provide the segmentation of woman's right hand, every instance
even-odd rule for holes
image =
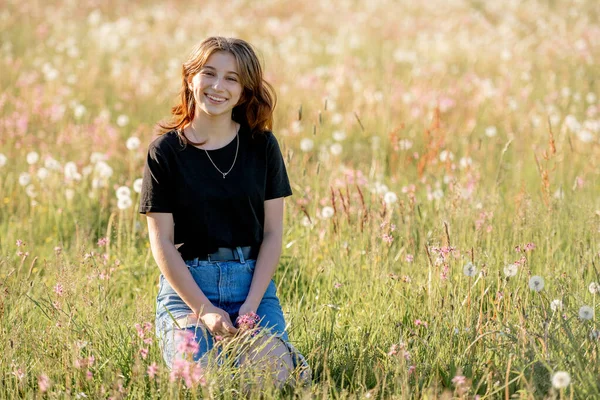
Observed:
[[[211,305],[203,308],[204,309],[200,316],[200,319],[213,336],[227,336],[234,335],[238,330],[233,324],[227,312],[217,307]]]

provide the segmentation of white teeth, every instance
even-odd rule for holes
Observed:
[[[207,98],[208,96],[211,100],[219,102],[222,102],[226,100],[225,98],[221,98],[212,96],[207,94]]]

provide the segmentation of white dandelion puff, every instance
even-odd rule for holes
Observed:
[[[592,307],[585,305],[579,309],[579,313],[578,314],[580,319],[585,320],[591,320],[593,317],[593,311]]]
[[[120,210],[124,210],[130,208],[133,204],[133,202],[130,197],[120,197],[118,200],[117,205]]]
[[[591,282],[588,287],[589,292],[594,295],[599,293],[600,291],[600,284],[596,282]]]
[[[337,156],[341,154],[343,149],[342,145],[339,143],[335,143],[330,146],[330,151],[333,155]]]
[[[557,371],[552,377],[552,384],[554,388],[559,389],[563,389],[567,387],[568,387],[571,382],[571,378],[568,372],[562,371]]]
[[[126,198],[130,198],[131,194],[131,190],[126,186],[120,186],[116,191],[116,195],[118,199]]]
[[[138,137],[132,136],[127,139],[126,144],[127,149],[131,151],[137,150],[140,147],[141,143],[140,139]]]
[[[119,115],[116,121],[117,125],[120,127],[124,127],[129,124],[129,118],[127,115],[121,114],[123,115]]]
[[[135,180],[133,184],[133,188],[134,192],[139,193],[141,192],[142,188],[143,179],[141,178],[139,178]]]
[[[314,147],[314,141],[311,139],[309,138],[305,138],[301,140],[300,144],[300,148],[303,152],[307,152],[311,151]]]
[[[75,192],[73,189],[69,188],[65,190],[65,198],[69,201],[70,201],[74,198]]]
[[[530,289],[535,291],[537,292],[541,291],[544,287],[544,279],[540,276],[532,276],[529,281],[529,285]]]
[[[345,140],[346,138],[346,133],[343,131],[339,130],[333,132],[332,136],[334,140],[339,142]]]
[[[327,219],[332,217],[334,214],[334,209],[330,206],[326,206],[322,208],[321,212],[321,216],[323,219]]]
[[[33,198],[37,196],[37,193],[33,184],[29,184],[26,188],[25,191],[28,197]]]
[[[39,157],[40,158],[38,153],[34,151],[30,151],[26,156],[26,160],[29,165],[31,165],[35,164],[39,161]]]
[[[496,136],[497,134],[497,128],[494,126],[490,126],[485,129],[485,135],[490,138]]]
[[[47,157],[44,162],[44,166],[49,170],[57,171],[61,170],[62,167],[60,163],[55,159],[51,157]]]
[[[557,298],[550,303],[550,307],[552,311],[556,312],[557,311],[561,311],[563,308],[563,302]]]
[[[472,262],[468,262],[463,268],[463,272],[466,276],[471,277],[472,277],[476,276],[477,272],[478,272],[476,267]]]
[[[18,181],[21,186],[26,186],[30,184],[31,182],[31,178],[30,174],[26,172],[22,172],[19,176]]]
[[[110,178],[112,176],[113,172],[112,168],[104,161],[101,160],[96,163],[94,170],[97,174],[99,178],[104,179]]]
[[[504,268],[504,272],[505,276],[510,277],[512,277],[516,275],[518,271],[518,266],[515,264],[507,264]]]
[[[49,175],[49,173],[48,169],[42,167],[37,170],[36,175],[40,181],[42,181],[46,179]]]
[[[389,191],[390,192],[386,192],[383,198],[384,202],[389,205],[395,203],[398,199],[396,193]]]

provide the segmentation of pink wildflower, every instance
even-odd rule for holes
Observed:
[[[184,378],[189,377],[189,362],[184,359],[180,359],[178,358],[173,361],[172,369],[170,375],[170,381],[175,382],[179,378]]]
[[[145,359],[147,358],[149,351],[147,348],[140,348],[139,352],[142,358]]]
[[[423,326],[427,328],[428,327],[428,323],[425,321],[419,320],[421,319],[416,319],[415,321],[415,325],[418,326]]]
[[[413,262],[414,258],[415,257],[411,254],[407,254],[406,257],[406,262],[410,263]]]
[[[136,323],[134,326],[137,332],[137,335],[141,338],[145,337],[144,336],[144,331],[142,327],[139,323]]]
[[[465,385],[466,383],[466,377],[461,375],[457,375],[452,379],[452,383],[457,387],[460,387]]]
[[[16,246],[19,247],[24,246],[26,245],[24,241],[20,239],[16,240]]]
[[[238,316],[236,320],[236,324],[240,330],[250,330],[255,328],[258,324],[260,320],[260,317],[255,313],[251,312],[246,314]]]
[[[62,284],[58,283],[57,283],[54,288],[55,293],[59,296],[62,296],[63,294],[63,289],[64,289]]]
[[[530,251],[536,248],[536,245],[533,243],[529,243],[525,245],[525,251]]]
[[[416,371],[416,367],[415,365],[411,365],[408,370],[408,374],[410,375],[410,374],[414,373],[415,369]]]
[[[108,238],[104,237],[98,240],[97,245],[100,247],[105,246],[108,242]]]
[[[334,288],[337,289],[341,288],[343,285],[341,283],[337,282],[335,283],[334,284]]]
[[[178,344],[177,351],[181,353],[188,354],[186,353],[192,354],[196,354],[199,350],[199,345],[195,338],[194,332],[187,330],[178,332],[178,336],[183,339]]]
[[[387,243],[387,244],[391,244],[393,241],[393,236],[389,234],[383,234],[382,237],[383,241]]]
[[[143,340],[143,343],[150,345],[153,343],[153,339],[152,337],[148,337]]]
[[[147,369],[147,373],[150,378],[150,379],[154,379],[155,376],[158,372],[158,367],[156,363],[154,361],[153,363],[149,365]]]
[[[38,378],[38,383],[39,389],[41,393],[45,393],[49,388],[51,384],[51,382],[48,376],[44,374],[41,374]]]
[[[87,370],[86,375],[86,379],[89,380],[93,379],[93,373],[89,370]]]
[[[87,359],[87,365],[89,366],[93,366],[93,365],[95,361],[95,357],[92,355],[90,355]]]

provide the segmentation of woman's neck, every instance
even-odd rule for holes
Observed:
[[[184,129],[187,137],[195,142],[205,142],[202,147],[208,150],[212,148],[218,148],[230,142],[237,132],[237,123],[231,119],[231,115],[224,115],[216,117],[212,117],[202,114],[197,113],[193,121],[188,125]]]

